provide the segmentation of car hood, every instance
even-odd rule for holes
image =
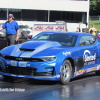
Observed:
[[[29,42],[25,42],[19,45],[15,46],[11,46],[4,48],[6,49],[1,50],[1,53],[12,56],[21,57],[30,57],[28,58],[35,56],[48,56],[46,55],[50,56],[58,53],[64,50],[65,49],[67,48],[63,47],[62,46],[60,43],[51,41],[27,41]]]

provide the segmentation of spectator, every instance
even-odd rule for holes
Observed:
[[[14,45],[15,44],[15,40],[18,40],[19,36],[19,28],[18,24],[14,19],[14,18],[13,14],[9,14],[8,19],[8,21],[4,23],[2,27],[0,27],[0,30],[5,29],[6,29],[6,34],[7,46]]]
[[[89,29],[89,33],[90,33],[96,36],[97,32],[96,27],[95,29],[94,25],[93,23],[92,28]]]

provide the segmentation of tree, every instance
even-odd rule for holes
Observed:
[[[96,11],[97,9],[97,14],[95,14],[100,16],[100,2],[98,2],[96,8],[97,6]]]
[[[100,15],[100,0],[90,0],[90,16],[96,16]]]
[[[90,14],[91,16],[96,15],[97,7],[96,8],[97,3],[95,1],[91,1],[90,4]]]

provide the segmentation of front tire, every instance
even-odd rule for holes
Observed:
[[[72,66],[70,61],[69,60],[65,60],[61,68],[60,82],[61,83],[65,85],[68,84],[68,83],[70,80],[72,76]]]

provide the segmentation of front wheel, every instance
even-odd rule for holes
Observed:
[[[69,60],[65,60],[61,68],[60,82],[61,83],[65,85],[66,84],[69,82],[72,76],[72,66],[70,61]]]

